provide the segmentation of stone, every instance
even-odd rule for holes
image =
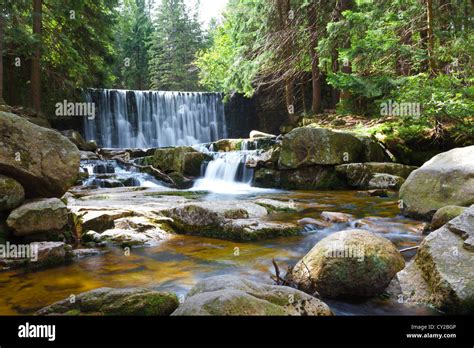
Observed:
[[[382,293],[397,273],[404,268],[405,263],[403,258],[395,246],[389,240],[364,230],[347,230],[332,234],[322,240],[291,269],[286,277],[288,281],[304,291],[310,293],[318,292],[322,297],[335,298],[365,298],[375,296]]]
[[[76,146],[58,132],[53,130],[41,127],[29,122],[23,118],[10,113],[0,112],[0,173],[8,176],[18,181],[25,190],[27,197],[60,197],[76,182],[76,178],[79,171],[80,153]]]
[[[266,188],[277,188],[281,187],[281,172],[277,170],[262,168],[255,171],[253,185],[257,187]]]
[[[50,198],[48,199],[37,199],[26,203],[11,212],[7,220],[8,226],[13,230],[16,236],[26,236],[37,233],[53,231],[59,231],[68,224],[68,210],[62,201],[56,198]]]
[[[234,276],[225,275],[212,277],[201,281],[192,288],[183,304],[171,315],[176,316],[252,316],[276,315],[281,316],[328,316],[332,315],[330,308],[321,300],[289,287],[258,283],[248,279]]]
[[[120,316],[168,316],[178,307],[179,301],[175,294],[164,292],[159,292],[154,290],[141,288],[115,289],[111,288],[100,288],[77,295],[74,302],[67,298],[39,310],[36,314],[41,316],[46,315],[97,315]]]
[[[54,267],[62,265],[71,260],[72,256],[71,250],[71,246],[61,242],[34,242],[29,244],[22,244],[22,246],[28,246],[31,253],[28,255],[23,254],[22,256],[28,256],[24,258],[6,259],[0,259],[0,264],[8,268],[16,268],[23,267],[31,270],[35,270]]]
[[[448,205],[437,210],[432,219],[430,226],[430,230],[436,230],[440,228],[450,221],[463,213],[466,209],[466,207],[457,206],[453,205]]]
[[[313,166],[292,170],[282,170],[280,173],[280,187],[284,189],[293,190],[306,190],[329,189],[340,189],[346,186],[344,182],[339,179],[333,167],[327,166]]]
[[[440,154],[434,157],[418,169],[412,172],[400,189],[399,196],[403,204],[402,210],[404,215],[416,218],[430,220],[437,210],[447,205],[469,206],[474,203],[474,146],[468,146],[470,147],[458,148]]]
[[[184,146],[182,147],[178,147],[164,148],[156,149],[151,164],[155,167],[167,173],[176,172],[183,173],[185,166],[185,157],[187,153],[191,153],[196,152],[192,147]]]
[[[192,177],[197,177],[201,176],[201,170],[203,162],[213,160],[210,156],[206,154],[198,152],[189,152],[184,154],[184,168],[183,170],[185,175],[188,175]]]
[[[397,176],[388,174],[380,173],[376,173],[370,181],[369,180],[368,187],[370,189],[387,189],[398,190],[406,180],[401,177]]]
[[[212,151],[220,152],[224,152],[235,151],[241,150],[241,146],[243,141],[242,139],[222,139],[212,143]]]
[[[343,213],[337,212],[326,212],[326,211],[321,213],[321,216],[325,221],[335,223],[346,223],[350,221],[354,220],[354,216],[350,214]]]
[[[356,188],[367,189],[371,180],[378,174],[388,174],[406,179],[412,171],[416,170],[418,167],[404,165],[396,163],[382,162],[371,162],[367,163],[353,163],[336,166],[336,172],[346,180],[348,185]]]
[[[20,183],[13,179],[2,175],[0,175],[0,211],[9,211],[18,207],[23,202],[25,197],[25,193],[23,188]]]
[[[323,229],[331,226],[331,223],[325,221],[312,218],[304,218],[297,221],[300,226],[313,226],[318,228],[319,229]]]
[[[322,128],[302,127],[293,130],[283,137],[281,154],[279,161],[279,167],[287,169],[294,169],[316,165],[336,165],[345,163],[358,162],[363,157],[364,145],[355,137],[349,134]]]

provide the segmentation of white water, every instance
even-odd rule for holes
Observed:
[[[219,152],[214,152],[209,150],[204,146],[195,147],[198,151],[205,152],[214,158],[206,167],[204,177],[201,179],[197,180],[192,190],[197,190],[208,191],[216,193],[231,194],[244,194],[267,191],[266,189],[256,188],[251,186],[253,178],[253,169],[246,166],[247,161],[259,153],[260,150],[248,150],[249,142],[243,141],[241,151]]]
[[[95,140],[100,147],[113,148],[145,148],[190,145],[215,141],[226,137],[227,133],[222,100],[222,94],[218,93],[144,91],[112,90],[100,90],[93,89],[85,91],[87,101],[96,103],[96,114],[94,120],[84,119],[85,136],[87,140]]]

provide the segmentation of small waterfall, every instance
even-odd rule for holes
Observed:
[[[195,149],[206,153],[213,157],[213,160],[208,163],[203,169],[204,177],[198,180],[192,190],[201,190],[219,193],[227,193],[231,194],[246,193],[251,191],[260,190],[251,187],[254,172],[253,168],[249,168],[246,164],[252,157],[258,155],[260,149],[249,150],[249,148],[255,148],[255,143],[243,140],[240,151],[220,152],[214,152],[212,143],[209,147],[201,146]]]
[[[91,120],[85,118],[84,123],[85,136],[87,140],[95,140],[100,147],[115,148],[145,148],[190,145],[215,141],[226,137],[227,133],[222,99],[223,95],[219,93],[145,91],[109,90],[89,89],[84,92],[87,102],[94,102],[96,106],[96,117]]]

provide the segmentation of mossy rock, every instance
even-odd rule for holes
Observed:
[[[466,209],[466,207],[457,206],[453,205],[449,205],[441,208],[437,210],[432,219],[430,226],[431,230],[435,230],[443,226],[451,220],[462,214]]]
[[[0,211],[9,211],[16,208],[21,205],[24,200],[25,196],[25,192],[21,184],[15,180],[6,176],[0,175]]]
[[[186,146],[182,147],[178,147],[162,148],[156,150],[154,154],[153,159],[150,164],[151,164],[155,167],[160,169],[165,172],[169,173],[174,172],[183,173],[185,166],[185,157],[186,153],[192,153],[197,151],[191,147]],[[145,160],[149,162],[151,160]]]
[[[105,288],[100,288],[77,295],[73,304],[69,298],[55,303],[38,311],[36,315],[57,315],[61,314],[72,315],[99,315],[122,316],[165,316],[169,315],[178,307],[179,301],[175,294],[140,288],[119,289]]]

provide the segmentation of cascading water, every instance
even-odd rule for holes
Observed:
[[[96,106],[96,115],[94,119],[84,119],[84,127],[86,140],[95,140],[100,147],[115,148],[145,148],[190,145],[210,142],[227,137],[222,94],[218,93],[183,92],[144,91],[109,90],[90,89],[85,91],[86,102],[94,102]]]
[[[222,152],[214,152],[212,147],[201,146],[195,148],[199,151],[207,153],[213,158],[204,169],[204,177],[196,181],[193,190],[198,190],[209,191],[217,193],[243,194],[262,189],[250,187],[253,179],[253,168],[249,168],[246,164],[250,161],[262,151],[257,149],[250,150],[249,148],[256,148],[255,143],[243,140],[241,146],[242,150],[238,151]]]

